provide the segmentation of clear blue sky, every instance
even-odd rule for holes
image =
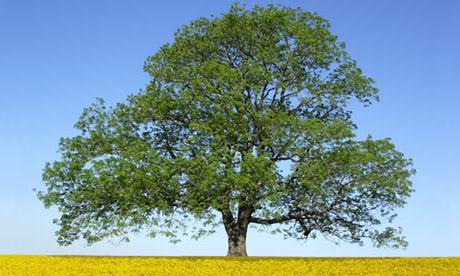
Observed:
[[[222,255],[226,253],[226,238],[222,229],[215,235],[200,241],[186,241],[175,246],[160,238],[152,240],[136,235],[129,244],[113,244],[106,241],[87,248],[82,241],[68,247],[57,247],[54,235],[56,228],[51,221],[57,214],[55,209],[45,210],[32,191],[34,187],[42,189],[41,172],[45,162],[57,159],[57,144],[59,137],[77,133],[72,127],[84,107],[92,103],[96,97],[102,97],[112,104],[139,90],[147,82],[147,76],[142,70],[144,59],[155,52],[161,45],[172,40],[173,32],[194,18],[220,14],[228,10],[231,1],[48,1],[0,0],[0,253],[171,255]],[[382,101],[368,108],[354,112],[360,135],[372,134],[376,138],[391,137],[398,148],[412,158],[418,173],[413,179],[415,192],[397,221],[404,228],[410,244],[407,250],[393,250],[345,245],[337,246],[321,239],[301,243],[253,231],[248,234],[248,254],[253,255],[354,256],[403,255],[460,255],[460,144],[460,66],[460,1],[357,1],[301,0],[295,1],[271,1],[289,6],[300,6],[307,10],[317,12],[331,21],[332,29],[346,45],[349,52],[369,76],[375,78]],[[250,7],[255,3],[265,5],[265,1],[240,1]]]

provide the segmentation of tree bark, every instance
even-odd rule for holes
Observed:
[[[236,228],[229,230],[231,231],[227,231],[228,239],[228,247],[227,256],[247,256],[246,245],[246,240],[247,228],[246,226],[244,230],[239,227],[234,227]]]
[[[228,238],[228,247],[227,256],[247,256],[246,245],[246,239],[248,226],[250,222],[250,218],[252,213],[252,209],[241,207],[238,212],[238,217],[235,222],[231,213],[227,212],[223,213],[223,220],[225,228]]]

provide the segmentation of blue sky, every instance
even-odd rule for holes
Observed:
[[[119,244],[105,241],[87,248],[82,241],[68,247],[58,247],[53,233],[57,228],[50,222],[57,214],[55,209],[46,210],[36,198],[32,188],[42,189],[41,172],[45,162],[58,158],[56,151],[59,137],[77,134],[72,127],[84,107],[92,103],[96,97],[102,97],[111,104],[124,100],[127,95],[138,91],[149,80],[142,69],[144,60],[163,44],[172,40],[173,33],[182,25],[200,16],[218,15],[228,10],[231,1],[48,1],[0,0],[0,254],[18,253],[27,254],[176,255],[224,255],[226,251],[226,237],[222,228],[215,235],[199,241],[187,241],[174,245],[161,238],[151,240],[141,235],[133,237],[132,242]],[[407,250],[380,249],[343,244],[338,246],[322,239],[300,242],[253,231],[248,233],[248,254],[253,255],[343,256],[395,256],[460,255],[460,199],[460,107],[460,66],[460,1],[346,1],[312,0],[308,1],[239,1],[249,7],[255,4],[279,3],[316,12],[331,21],[332,29],[347,46],[348,51],[368,75],[374,78],[380,91],[381,102],[364,109],[357,109],[354,113],[359,135],[372,134],[375,138],[390,137],[400,150],[413,158],[417,174],[413,179],[415,192],[397,221],[404,229],[410,244]]]

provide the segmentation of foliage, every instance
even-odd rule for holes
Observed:
[[[145,89],[113,107],[106,107],[102,99],[85,109],[75,126],[82,134],[60,140],[61,159],[46,165],[43,176],[47,190],[38,194],[47,207],[56,205],[62,215],[55,221],[60,227],[57,233],[59,243],[66,245],[81,237],[91,243],[110,236],[125,236],[130,231],[147,230],[152,236],[163,234],[175,242],[194,220],[202,222],[192,233],[195,238],[212,232],[218,224],[224,223],[228,234],[246,235],[247,224],[263,226],[276,225],[288,237],[306,239],[320,233],[331,239],[361,244],[367,237],[377,245],[406,246],[398,228],[386,226],[395,216],[395,208],[403,206],[412,191],[409,178],[412,173],[411,161],[396,149],[389,139],[357,139],[349,105],[355,101],[367,106],[377,99],[377,91],[371,78],[365,76],[354,60],[345,52],[345,47],[329,29],[329,22],[315,14],[298,9],[270,5],[249,10],[233,5],[229,12],[219,17],[197,19],[176,32],[172,43],[163,45],[157,53],[147,59],[144,70],[152,77]]]

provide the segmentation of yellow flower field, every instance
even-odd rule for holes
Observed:
[[[0,255],[0,275],[460,275],[460,258],[451,257],[447,258],[312,258],[290,257],[113,257],[91,256],[50,256],[28,255]]]

